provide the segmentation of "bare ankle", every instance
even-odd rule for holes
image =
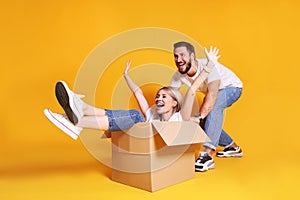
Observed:
[[[233,144],[228,147],[230,147],[235,148],[239,146],[234,142]]]
[[[203,150],[204,152],[208,153],[208,155],[212,157],[213,155],[214,150],[208,147],[204,147]]]

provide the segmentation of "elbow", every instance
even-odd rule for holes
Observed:
[[[141,89],[140,88],[136,88],[134,91],[134,95],[136,96],[143,95],[143,93]]]
[[[214,105],[213,104],[209,104],[211,105],[208,105],[206,109],[207,115],[213,110]]]
[[[185,98],[187,98],[192,97],[196,95],[197,88],[195,87],[190,87],[187,92],[185,96]]]
[[[189,121],[191,117],[189,116],[184,116],[182,115],[183,122],[184,121]]]
[[[213,110],[214,104],[210,103],[206,103],[202,108],[200,112],[202,117],[203,118],[204,118]]]
[[[193,95],[195,95],[198,88],[197,86],[193,85],[190,87],[190,93]]]

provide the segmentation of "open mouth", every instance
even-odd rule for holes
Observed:
[[[177,66],[179,70],[180,71],[181,71],[185,70],[186,64],[185,62],[179,62],[178,64],[177,62]]]
[[[162,103],[156,103],[156,107],[159,108],[165,107],[164,106],[164,104]]]
[[[185,62],[180,62],[176,64],[178,65],[176,66],[181,67],[185,65]]]

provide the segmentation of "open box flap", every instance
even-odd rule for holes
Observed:
[[[168,146],[185,145],[199,143],[210,142],[210,140],[203,130],[201,129],[199,125],[191,121],[171,122],[152,121],[154,122],[151,122],[153,126],[157,131],[163,139]]]

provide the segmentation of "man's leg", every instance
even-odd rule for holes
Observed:
[[[210,148],[214,150],[215,150],[218,145],[227,147],[233,144],[234,142],[232,138],[223,130],[222,129],[224,118],[224,109],[229,107],[235,102],[238,100],[241,94],[242,90],[241,88],[235,88],[231,87],[233,88],[228,88],[220,90],[218,94],[218,98],[214,107],[214,108],[211,112],[207,117],[205,125],[205,131],[212,141],[213,142],[207,143],[206,142],[203,146]]]
[[[195,170],[198,171],[206,171],[215,167],[214,161],[212,156],[213,152],[216,148],[219,143],[219,139],[222,131],[223,119],[223,111],[225,108],[226,102],[225,104],[226,98],[225,91],[221,89],[218,93],[218,97],[214,107],[212,111],[207,115],[205,122],[204,129],[209,138],[210,138],[211,142],[207,143],[204,143],[198,159],[196,161],[195,166]]]
[[[218,145],[223,147],[227,147],[233,144],[234,142],[232,138],[223,130],[222,130],[219,140],[219,141]]]
[[[225,147],[224,150],[218,152],[215,154],[219,157],[242,157],[243,155],[243,153],[241,149],[231,138],[223,129],[222,131],[219,142],[219,146],[221,146]]]
[[[231,106],[241,95],[242,89],[238,88],[227,88],[219,91],[217,100],[215,105],[213,109],[206,118],[205,127],[205,131],[208,136],[211,140],[211,142],[202,144],[204,148],[205,153],[200,153],[200,157],[196,160],[196,171],[203,171],[214,168],[213,158],[212,156],[213,152],[219,144],[220,145],[225,146],[229,146],[235,144],[230,136],[224,131],[222,129],[224,117],[224,109]]]
[[[216,153],[218,154],[215,154],[219,157],[239,157],[243,156],[243,153],[241,149],[233,140],[224,130],[222,130],[219,141],[219,145],[224,147],[226,148],[222,151]],[[242,89],[240,88],[227,88],[226,90],[225,88],[226,94],[226,107],[230,107],[233,103],[237,101],[241,95],[242,91]]]

